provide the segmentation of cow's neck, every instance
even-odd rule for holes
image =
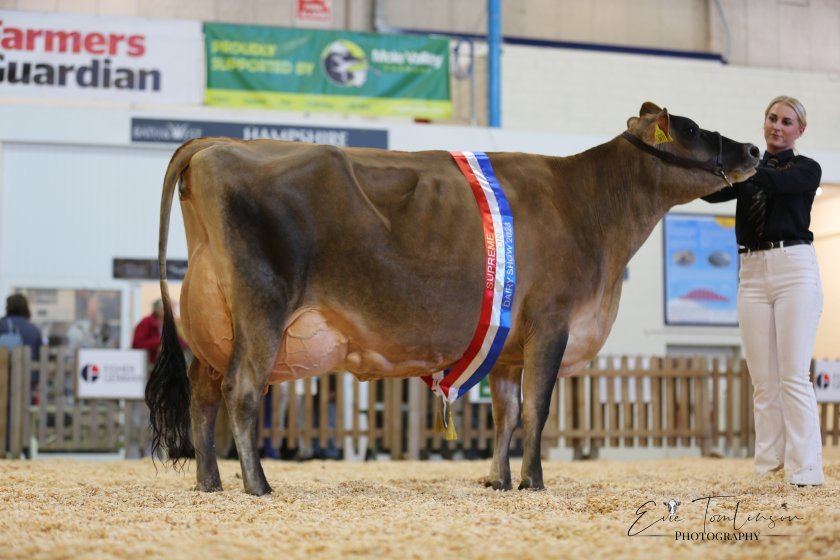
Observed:
[[[588,233],[596,238],[597,245],[610,255],[611,260],[616,258],[626,264],[649,236],[658,222],[677,201],[673,200],[673,190],[664,182],[666,175],[663,166],[657,164],[653,158],[642,155],[626,141],[619,137],[566,160],[571,165],[575,179],[574,185],[567,185],[576,191],[574,196],[581,197],[581,204],[576,205],[578,210],[588,215],[588,222],[595,227]]]

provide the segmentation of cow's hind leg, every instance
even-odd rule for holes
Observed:
[[[512,486],[509,459],[509,448],[512,435],[517,425],[520,414],[521,368],[517,367],[504,368],[499,366],[491,371],[489,379],[491,388],[492,406],[492,412],[494,424],[494,447],[490,475],[485,485],[496,490],[510,490]]]
[[[261,367],[244,357],[231,370],[223,382],[222,387],[241,466],[244,488],[247,493],[259,496],[272,492],[261,465],[256,434],[259,411],[264,383],[260,381],[263,376],[267,377],[266,365]]]
[[[526,343],[525,364],[523,379],[523,459],[519,489],[543,489],[544,485],[541,461],[541,442],[542,432],[549,412],[552,394],[568,339],[568,332],[550,334],[549,328],[536,331],[545,334],[541,336],[536,335]]]
[[[281,321],[283,305],[278,301],[258,301],[266,292],[253,291],[251,302],[243,302],[242,320],[236,323],[234,329],[234,348],[232,360],[221,386],[241,465],[244,488],[248,494],[263,495],[272,491],[266,479],[260,462],[257,432],[258,416],[270,373],[275,362],[282,330]],[[278,310],[276,314],[266,310]]]
[[[221,491],[222,487],[215,450],[215,426],[217,414],[221,401],[220,379],[212,377],[208,365],[200,363],[199,358],[194,358],[189,369],[190,391],[191,395],[190,406],[190,412],[197,470],[196,474],[197,480],[196,490],[208,492]]]

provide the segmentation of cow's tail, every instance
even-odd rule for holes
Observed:
[[[215,139],[197,139],[186,143],[173,154],[166,172],[161,200],[158,261],[162,302],[164,307],[164,317],[161,346],[145,390],[145,401],[150,410],[151,454],[162,459],[164,451],[174,467],[182,466],[194,453],[190,432],[191,428],[189,410],[190,396],[186,362],[177,331],[167,282],[166,267],[167,245],[170,215],[175,190],[192,157],[199,151],[213,144]]]

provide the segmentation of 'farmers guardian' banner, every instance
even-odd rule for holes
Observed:
[[[196,21],[157,20],[64,14],[47,14],[0,10],[0,95],[52,98],[68,98],[136,102],[201,103],[201,24]]]
[[[313,112],[322,111],[372,115],[430,118],[448,118],[451,114],[448,40],[424,37],[204,23],[207,66],[206,105]]]

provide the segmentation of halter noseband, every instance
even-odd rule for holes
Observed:
[[[636,147],[664,161],[664,162],[686,168],[696,168],[708,171],[723,178],[728,186],[732,188],[732,184],[726,175],[723,169],[722,142],[722,136],[717,132],[713,132],[717,136],[719,148],[718,153],[713,161],[702,161],[690,159],[657,149],[651,146],[633,134],[628,129],[620,135]]]

